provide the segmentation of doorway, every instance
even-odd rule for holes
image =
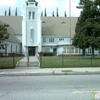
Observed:
[[[28,48],[29,56],[35,56],[35,47],[30,47]]]
[[[53,48],[53,55],[56,56],[57,54],[57,49],[55,48]]]

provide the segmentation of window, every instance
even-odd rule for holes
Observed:
[[[29,20],[34,20],[35,18],[35,12],[29,12]]]
[[[31,12],[29,12],[29,20],[31,20]]]
[[[31,29],[31,37],[33,40],[33,29]]]
[[[91,47],[90,49],[90,55],[92,52]]]
[[[34,3],[30,3],[30,5],[34,5]]]
[[[11,44],[11,54],[12,52],[13,44],[12,46]]]
[[[70,47],[67,47],[67,53],[70,53]]]
[[[54,38],[49,38],[49,42],[54,42]]]
[[[59,38],[59,41],[64,41],[64,38]]]
[[[74,53],[74,47],[71,47],[71,53]]]
[[[35,18],[35,12],[32,12],[32,20],[36,19]]]
[[[63,48],[63,53],[66,53],[66,47]]]
[[[43,42],[46,42],[46,38],[43,38]]]
[[[79,49],[79,54],[82,53],[82,49]]]
[[[16,55],[17,53],[17,44],[16,46]]]
[[[67,47],[67,53],[74,53],[74,47],[69,47],[71,46]]]
[[[53,39],[49,38],[49,42],[52,42],[52,40]]]
[[[33,40],[33,36],[34,34],[33,29],[30,29],[30,38],[32,42]]]
[[[28,3],[25,4],[28,6]]]
[[[91,54],[92,52],[90,47],[88,50],[88,54]]]
[[[75,53],[78,53],[78,48],[75,48]]]
[[[50,48],[45,48],[45,52],[50,52]]]

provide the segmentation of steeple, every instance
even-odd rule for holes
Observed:
[[[26,3],[27,6],[31,5],[38,6],[38,2],[35,0],[28,0]]]
[[[41,36],[42,38],[41,34],[42,36],[41,31],[42,33],[41,28],[41,10],[39,5],[38,7],[38,2],[35,0],[27,0],[26,5],[23,6],[23,17],[22,24],[23,22],[22,27],[22,49],[25,55],[27,55],[27,53],[32,55],[36,55],[38,53],[36,52],[40,52],[42,51],[41,47],[42,49],[42,42],[41,38],[42,40]],[[34,51],[33,49],[34,47]],[[33,53],[30,53],[31,52]]]

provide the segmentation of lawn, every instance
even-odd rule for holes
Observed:
[[[95,59],[91,59],[91,57],[89,56],[83,57],[85,56],[70,56],[72,57],[68,56],[62,56],[64,57],[60,56],[56,56],[58,57],[54,56],[46,57],[47,56],[42,56],[42,58],[40,57],[39,59],[41,63],[42,61],[41,66],[41,68],[61,68],[76,67],[100,67],[100,57],[99,56],[94,58]]]
[[[14,64],[13,61],[13,57],[0,57],[0,69],[2,69],[15,68],[16,67],[16,63],[24,57],[15,57],[14,60]]]

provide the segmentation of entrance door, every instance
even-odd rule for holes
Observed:
[[[57,54],[57,49],[55,48],[53,48],[53,55],[56,56]]]
[[[35,47],[30,47],[28,48],[29,52],[29,56],[35,56]]]

